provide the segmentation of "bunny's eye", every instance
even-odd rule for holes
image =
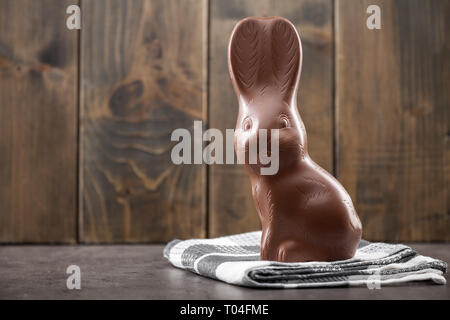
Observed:
[[[243,129],[246,131],[250,130],[252,127],[252,120],[250,118],[246,118],[243,123]]]
[[[284,115],[280,116],[279,125],[280,129],[289,127],[290,123],[289,122],[289,118],[288,120],[287,116]]]

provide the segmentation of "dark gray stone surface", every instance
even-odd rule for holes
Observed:
[[[0,299],[450,299],[450,285],[435,285],[427,283],[416,283],[404,286],[390,287],[383,287],[379,290],[370,290],[365,288],[289,289],[280,290],[254,289],[234,286],[198,276],[189,272],[172,267],[162,256],[163,245],[48,246],[0,246]],[[411,246],[423,254],[450,262],[450,244],[412,244]],[[81,268],[81,290],[68,290],[66,286],[66,268],[73,263]]]

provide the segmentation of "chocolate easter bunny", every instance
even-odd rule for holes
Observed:
[[[298,112],[296,98],[302,63],[302,49],[300,39],[294,26],[287,20],[281,17],[259,18],[250,17],[240,21],[233,30],[228,49],[228,61],[230,74],[239,102],[239,112],[235,133],[235,146],[248,153],[250,140],[259,138],[258,129],[279,129],[279,171],[273,175],[261,175],[260,164],[244,164],[251,180],[253,199],[262,223],[261,259],[285,262],[328,261],[348,259],[354,255],[361,238],[362,227],[349,195],[337,180],[313,161],[308,155],[306,131]]]

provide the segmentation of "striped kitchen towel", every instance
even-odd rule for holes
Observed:
[[[446,271],[447,264],[440,260],[420,255],[409,247],[401,244],[373,243],[362,240],[354,257],[347,260],[327,262],[285,263],[270,261],[262,261],[259,256],[261,232],[257,231],[211,239],[174,240],[167,244],[164,250],[164,257],[168,259],[173,266],[191,271],[200,275],[223,281],[232,284],[253,287],[290,288],[354,286],[366,286],[372,288],[414,281],[430,280],[437,284],[445,284],[446,280],[443,275]]]

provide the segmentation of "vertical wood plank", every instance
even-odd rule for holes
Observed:
[[[161,242],[175,238],[200,237],[205,235],[206,175],[204,166],[198,165],[175,166],[170,159],[171,149],[175,142],[170,141],[172,131],[177,128],[193,128],[193,120],[205,120],[205,68],[206,2],[202,0],[158,0],[148,1],[102,0],[90,1],[86,0],[82,2],[83,20],[83,31],[81,39],[81,122],[80,201],[80,237],[82,242]]]
[[[283,16],[294,23],[301,37],[303,46],[303,67],[298,98],[299,111],[307,128],[310,153],[314,160],[330,172],[333,170],[333,49],[332,4],[331,0],[292,0],[280,1],[262,0],[254,1],[234,0],[230,1],[212,0],[210,4],[210,48],[209,73],[210,127],[217,128],[225,132],[226,128],[234,129],[238,111],[238,105],[229,77],[227,63],[227,46],[232,29],[238,21],[248,16]],[[260,229],[259,219],[253,204],[249,179],[244,169],[237,165],[215,165],[210,167],[209,202],[209,228],[211,236],[216,236]]]
[[[338,176],[350,193],[364,225],[364,237],[371,240],[396,241],[417,241],[450,240],[449,184],[450,180],[450,141],[449,137],[450,73],[450,58],[448,30],[450,30],[450,1],[407,0],[393,1],[348,1],[340,0],[337,7],[337,102],[338,124]],[[371,3],[381,7],[382,30],[367,30],[366,25],[366,9]]]
[[[66,28],[66,9],[68,5],[78,3],[74,1],[45,0],[41,1],[12,0],[0,0],[0,217],[0,242],[74,242],[76,237],[77,97],[78,32]]]

